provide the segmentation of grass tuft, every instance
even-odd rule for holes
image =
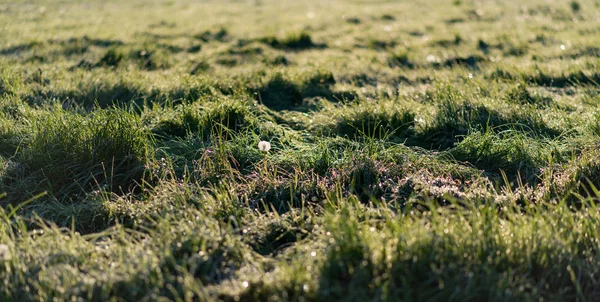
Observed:
[[[7,201],[18,203],[45,190],[57,200],[67,202],[76,202],[82,198],[84,193],[99,189],[117,193],[129,192],[142,185],[147,159],[152,152],[152,147],[146,133],[140,129],[139,123],[134,116],[124,111],[116,110],[100,111],[84,116],[62,111],[53,111],[42,120],[32,125],[30,137],[23,143],[22,150],[14,159],[15,165],[3,175],[2,191],[7,192]]]
[[[294,50],[304,50],[317,47],[318,45],[314,43],[310,34],[306,32],[302,32],[298,33],[289,33],[285,36],[281,38],[273,37],[267,37],[259,39],[259,41],[277,49]]]

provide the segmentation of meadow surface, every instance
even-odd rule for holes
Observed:
[[[0,1],[0,249],[0,301],[273,301],[388,300],[489,301],[595,300],[600,294],[600,212],[598,206],[600,179],[600,0],[490,1],[466,0],[393,1],[373,0],[74,1]],[[260,141],[270,142],[271,149],[264,153],[257,147]]]

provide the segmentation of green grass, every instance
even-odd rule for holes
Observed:
[[[37,0],[0,3],[0,281],[0,301],[177,301],[470,300],[594,300],[599,290],[600,162],[599,156],[600,114],[598,0],[503,2],[443,1],[187,1],[111,1],[60,2]],[[258,150],[260,140],[272,143],[268,153]]]

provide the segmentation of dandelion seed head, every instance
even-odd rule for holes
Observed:
[[[265,141],[260,141],[258,144],[258,149],[263,152],[268,152],[271,148],[271,144],[269,142]]]

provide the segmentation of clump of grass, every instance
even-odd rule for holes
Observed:
[[[326,171],[324,176],[320,176],[313,173],[313,171],[303,171],[296,167],[291,171],[287,171],[269,160],[265,160],[256,164],[256,177],[251,177],[250,191],[246,193],[246,197],[250,206],[262,212],[267,212],[274,211],[278,213],[287,213],[297,208],[301,208],[306,204],[314,204],[318,201],[322,200],[326,192],[327,188],[332,182],[331,170]],[[281,156],[276,157],[277,162],[281,161]]]
[[[268,215],[256,217],[254,221],[248,226],[248,230],[244,239],[253,250],[262,255],[274,255],[282,252],[287,248],[291,247],[295,243],[307,237],[312,230],[313,226],[310,221],[303,220],[303,217],[295,213],[287,213],[280,216]]]
[[[432,120],[417,130],[414,136],[408,140],[408,143],[426,148],[442,150],[450,148],[473,130],[481,131],[488,129],[494,131],[507,130],[516,130],[531,137],[544,136],[553,138],[559,136],[562,132],[548,126],[537,112],[533,109],[525,109],[504,112],[491,109],[482,104],[477,104],[470,101],[461,101],[462,94],[449,88],[426,94],[426,98],[437,103],[437,111]]]
[[[490,48],[490,44],[488,44],[485,40],[481,39],[479,39],[477,43],[477,45],[478,49],[482,51],[484,53],[488,53]]]
[[[209,63],[205,61],[200,61],[202,62],[198,62],[190,72],[190,74],[194,75],[204,73],[210,70],[211,67]]]
[[[346,171],[347,171],[349,179],[344,181],[349,185],[349,192],[358,196],[359,199],[366,202],[377,195],[378,187],[381,183],[381,177],[378,165],[373,159],[364,156],[360,156],[349,162],[350,166]]]
[[[589,130],[593,135],[600,136],[600,112],[595,112],[597,113],[594,113],[591,120],[589,124]]]
[[[202,49],[202,45],[200,44],[195,44],[197,45],[190,46],[187,50],[188,53],[196,53],[201,51]]]
[[[184,137],[189,134],[193,134],[207,140],[215,137],[224,138],[231,138],[235,133],[240,132],[243,128],[256,125],[257,119],[254,113],[246,102],[223,99],[216,103],[212,102],[201,105],[182,105],[178,107],[175,116],[161,121],[154,127],[153,132],[162,136],[175,136]]]
[[[446,39],[435,41],[433,43],[434,45],[439,46],[446,48],[448,48],[454,46],[460,45],[464,40],[459,34],[455,34],[454,39]]]
[[[367,242],[357,232],[361,227],[356,219],[351,219],[347,221],[337,221],[341,224],[337,226],[333,236],[333,246],[325,251],[324,258],[319,268],[320,275],[318,296],[322,299],[341,299],[349,294],[358,299],[368,299],[375,296],[377,291],[376,286],[377,265],[371,256],[373,252]],[[372,290],[363,290],[370,285],[374,285]]]
[[[208,42],[215,41],[224,42],[230,39],[229,31],[225,28],[223,27],[218,28],[220,29],[212,30],[207,30],[194,36],[195,38],[200,40],[204,42]]]
[[[277,158],[276,164],[281,170],[292,172],[295,170],[306,171],[321,176],[329,175],[332,169],[339,169],[346,155],[352,153],[354,149],[358,148],[358,143],[341,137],[321,137],[314,144],[306,145],[303,144],[293,149],[283,150]]]
[[[507,131],[496,134],[492,131],[483,132],[477,131],[469,134],[454,148],[449,152],[453,157],[460,161],[468,162],[478,168],[487,172],[494,173],[499,173],[503,171],[511,178],[515,178],[518,174],[527,181],[534,179],[540,168],[544,166],[551,161],[553,151],[552,148],[515,131]]]
[[[579,2],[575,1],[571,1],[570,6],[572,11],[576,14],[580,12],[581,8],[581,4]]]
[[[574,86],[593,85],[598,85],[600,82],[600,73],[596,72],[586,73],[580,70],[569,72],[564,72],[560,74],[554,74],[540,70],[537,70],[537,74],[529,77],[530,82],[540,85],[550,87],[555,87],[562,88]]]
[[[357,17],[350,17],[345,19],[347,23],[353,24],[357,25],[355,24],[361,24],[361,19]]]
[[[391,67],[403,67],[411,69],[415,67],[415,64],[410,60],[408,51],[399,51],[401,52],[391,53],[388,59],[388,65]]]
[[[478,68],[480,64],[481,63],[486,61],[486,59],[480,56],[476,55],[471,55],[467,56],[463,56],[465,57],[460,56],[452,57],[445,60],[443,64],[444,66],[449,67],[463,66],[469,68]]]
[[[231,277],[248,259],[247,249],[239,239],[233,236],[220,236],[217,226],[207,227],[207,223],[205,222],[199,225],[183,227],[191,231],[190,235],[175,236],[165,244],[168,249],[162,258],[159,266],[164,274],[170,279],[183,274],[189,274],[195,278],[199,278],[204,284],[218,283]],[[174,231],[177,224],[167,227]]]
[[[290,61],[286,56],[282,55],[277,55],[279,56],[272,57],[268,57],[264,59],[263,58],[263,62],[270,65],[281,66],[286,66],[290,65],[291,62]]]
[[[513,80],[517,78],[517,76],[512,73],[511,72],[501,68],[497,67],[494,70],[487,75],[485,77],[489,79],[496,80]]]
[[[561,131],[560,128],[551,127],[546,123],[540,113],[532,109],[524,108],[521,110],[510,111],[492,119],[488,124],[488,126],[493,127],[496,131],[500,131],[508,129],[517,131],[530,137],[535,139],[544,138],[554,139],[570,131]]]
[[[566,163],[562,169],[558,169],[550,179],[551,181],[550,186],[556,195],[562,197],[575,197],[569,200],[575,199],[578,202],[591,198],[597,198],[600,191],[600,158],[593,150],[585,149],[579,156],[575,157]]]
[[[150,48],[146,48],[138,51],[133,51],[130,55],[131,58],[135,60],[138,66],[143,69],[147,70],[166,69],[171,65],[166,54],[159,50]]]
[[[16,119],[8,117],[6,113],[0,112],[0,156],[4,156],[9,157],[15,154],[15,153],[19,148],[20,143],[23,136],[23,124],[16,121]]]
[[[532,105],[542,107],[546,107],[550,105],[550,100],[539,95],[530,93],[528,89],[528,84],[521,82],[512,87],[507,93],[506,99],[510,102],[519,104],[524,105]]]
[[[485,126],[489,123],[491,115],[489,109],[484,106],[474,104],[470,102],[460,102],[455,100],[456,96],[448,90],[449,98],[437,104],[437,112],[433,120],[418,131],[413,139],[414,140],[409,143],[432,149],[446,149],[451,147],[457,142],[473,128]]]
[[[110,47],[106,52],[102,58],[95,64],[95,66],[102,67],[117,67],[123,63],[125,59],[125,55],[123,51],[115,47]]]
[[[16,202],[22,201],[40,192],[45,191],[58,200],[76,202],[87,192],[97,189],[118,193],[129,192],[142,185],[146,163],[152,156],[152,147],[144,130],[140,129],[139,121],[136,117],[124,111],[115,109],[95,112],[87,116],[83,116],[63,111],[54,111],[45,115],[44,119],[33,124],[30,136],[23,145],[23,150],[18,153],[14,159],[23,170],[7,171],[8,175],[3,178],[3,191],[8,192],[7,199]]]
[[[327,122],[318,123],[313,126],[314,131],[329,135],[333,135],[346,136],[352,139],[369,139],[367,138],[394,140],[400,142],[409,137],[413,134],[415,123],[415,114],[405,107],[397,103],[390,101],[373,102],[363,101],[356,105],[350,106],[343,109],[335,109],[322,111],[317,118],[327,119]]]
[[[17,93],[20,82],[20,80],[15,72],[12,72],[7,69],[2,68],[0,71],[0,97],[14,96]]]
[[[277,49],[298,50],[303,50],[316,47],[317,45],[313,42],[312,38],[309,33],[303,31],[298,33],[288,33],[285,37],[281,38],[273,37],[267,37],[259,39],[259,41]]]
[[[504,54],[507,56],[517,56],[515,57],[523,56],[528,53],[530,47],[526,44],[522,44],[516,43],[518,44],[508,42],[504,45],[501,46],[504,50]]]

